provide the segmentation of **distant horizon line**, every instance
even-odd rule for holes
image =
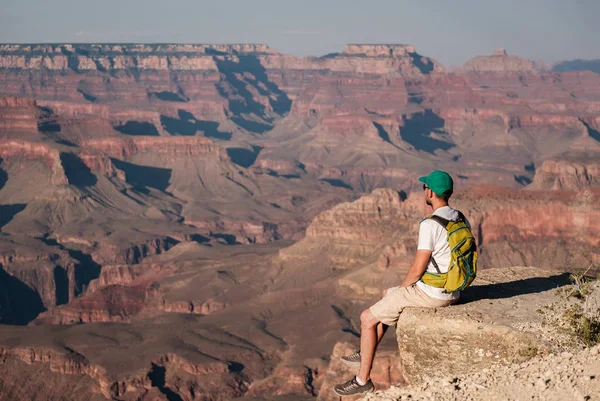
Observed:
[[[86,42],[70,41],[62,42],[0,42],[0,46],[11,45],[23,46],[24,45],[189,45],[212,46],[242,45],[261,46],[265,46],[282,54],[289,54],[293,55],[292,53],[285,53],[277,49],[266,43],[254,42],[214,42],[210,43],[194,42],[138,42],[134,41],[130,42],[100,42],[90,41]],[[542,59],[535,59],[527,57],[515,56],[534,62],[543,62],[552,65],[556,65],[563,62],[582,61],[596,61],[600,59],[592,58],[582,58],[562,59],[553,62]],[[414,45],[403,43],[386,43],[382,42],[374,43],[347,43],[343,46],[393,46],[412,47],[418,50]],[[302,58],[309,57],[318,58],[337,53],[338,52],[331,52],[320,55],[309,55],[299,56],[295,55],[294,57]],[[494,51],[500,49],[507,49],[503,47],[493,49],[490,54],[477,54],[470,57],[467,61],[476,57],[491,56]],[[437,61],[436,57],[419,53],[415,51],[419,54]],[[457,67],[461,65],[449,64],[444,67]],[[509,52],[508,56],[513,56]]]
[[[63,45],[67,44],[76,45],[209,45],[255,45],[266,46],[275,50],[277,50],[267,43],[253,42],[214,42],[210,43],[194,42],[85,42],[70,41],[66,42],[0,42],[0,46],[5,45]],[[347,43],[343,46],[348,46],[352,45],[357,46],[389,46],[414,47],[414,45],[403,43],[386,43],[382,42],[376,43],[366,43],[353,42]]]

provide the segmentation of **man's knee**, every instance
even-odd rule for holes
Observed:
[[[361,327],[364,328],[370,328],[376,326],[379,322],[379,321],[372,313],[369,309],[367,309],[362,312],[360,317],[361,321]]]

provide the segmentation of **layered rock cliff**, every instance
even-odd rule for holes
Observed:
[[[136,62],[108,63],[103,69],[85,70],[76,61],[61,70],[50,70],[41,64],[0,69],[0,78],[5,84],[1,93],[37,98],[28,118],[7,118],[16,129],[31,131],[36,120],[38,132],[30,133],[65,144],[82,144],[91,137],[118,136],[206,136],[237,152],[246,149],[248,154],[234,161],[259,173],[284,176],[310,176],[353,190],[366,191],[385,186],[411,187],[409,171],[426,172],[430,163],[441,162],[463,177],[515,187],[527,185],[533,176],[524,168],[572,150],[598,152],[596,115],[600,109],[597,101],[600,85],[597,75],[590,73],[539,73],[528,69],[524,60],[518,61],[500,51],[486,60],[473,64],[487,74],[445,74],[437,62],[418,54],[411,45],[349,45],[339,53],[318,57],[295,58],[259,45],[4,45],[1,57],[89,58],[97,61],[80,63],[91,68],[104,57],[132,58]],[[213,66],[197,65],[197,69],[182,70],[168,58],[193,56],[212,60]],[[482,154],[488,155],[484,169],[474,167],[469,159],[479,159]],[[571,95],[565,97],[563,87],[568,87]],[[23,115],[16,108],[8,114]]]
[[[236,61],[241,57],[255,57],[266,69],[319,70],[373,74],[388,74],[419,75],[432,72],[443,72],[442,66],[430,59],[419,55],[412,46],[387,44],[375,45],[366,44],[362,45],[355,44],[346,46],[342,52],[319,58],[315,57],[299,58],[283,55],[264,45],[142,45],[63,44],[59,45],[0,45],[0,69],[47,70],[101,71],[134,69],[145,70],[199,71],[214,72],[220,71],[219,64],[228,59]]]
[[[585,160],[578,161],[558,160],[545,160],[542,164],[536,171],[533,181],[528,188],[557,190],[566,189],[581,189],[600,186],[600,163],[593,161],[586,162]]]
[[[13,69],[33,69],[62,70],[71,69],[79,71],[102,71],[134,68],[138,69],[167,70],[218,71],[212,55],[225,53],[236,54],[240,53],[277,54],[264,45],[241,44],[237,45],[105,45],[60,44],[62,45],[0,45],[0,68]]]
[[[596,205],[599,193],[588,189],[580,192],[567,194],[543,191],[509,191],[503,188],[482,186],[466,191],[462,191],[453,196],[451,205],[464,213],[470,221],[480,252],[480,264],[483,268],[498,266],[543,266],[547,268],[567,269],[569,265],[584,266],[591,261],[596,263],[600,258],[596,248],[600,228],[595,217],[600,213]],[[378,190],[352,203],[344,203],[316,217],[307,230],[307,237],[279,253],[286,265],[309,266],[316,260],[330,268],[348,271],[336,280],[340,288],[367,298],[379,293],[385,288],[383,283],[399,279],[412,263],[420,219],[430,212],[423,202],[423,193],[414,193],[403,200],[404,195],[392,190]]]
[[[466,62],[461,71],[469,72],[486,73],[534,73],[536,70],[533,62],[516,56],[512,56],[508,55],[505,49],[498,49],[489,56],[478,56]]]

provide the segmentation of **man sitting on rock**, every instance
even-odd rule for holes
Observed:
[[[435,169],[430,175],[419,178],[423,185],[426,203],[433,208],[433,215],[421,221],[415,260],[401,285],[384,290],[382,299],[361,313],[360,350],[348,356],[342,356],[341,361],[348,365],[359,368],[358,374],[347,382],[333,386],[335,393],[341,396],[350,396],[374,391],[374,386],[370,378],[374,354],[388,327],[397,323],[399,316],[405,307],[443,307],[456,303],[461,291],[450,292],[443,288],[434,287],[423,282],[422,277],[426,271],[433,273],[448,273],[451,254],[447,238],[447,229],[439,221],[456,221],[461,218],[468,224],[463,215],[449,206],[448,201],[453,191],[453,181],[449,174]]]

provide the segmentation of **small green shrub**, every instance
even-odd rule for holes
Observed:
[[[538,349],[536,347],[530,346],[529,347],[523,348],[518,351],[518,354],[523,357],[529,359],[537,355],[538,351]]]
[[[571,284],[556,290],[557,301],[543,307],[537,310],[543,317],[542,325],[552,327],[564,335],[562,339],[556,338],[558,347],[589,347],[600,343],[600,281],[586,275],[590,268],[584,272],[570,275]]]

